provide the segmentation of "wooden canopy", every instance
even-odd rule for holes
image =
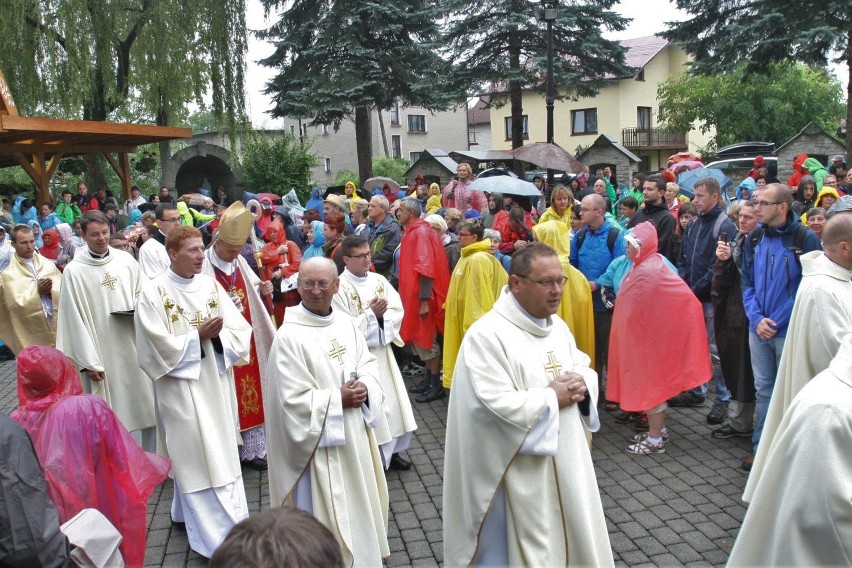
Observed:
[[[171,140],[192,137],[191,129],[142,125],[120,124],[104,122],[19,116],[8,86],[0,71],[0,168],[18,165],[22,167],[33,180],[37,188],[37,201],[50,201],[49,183],[62,157],[92,154],[102,154],[113,168],[121,181],[124,199],[129,198],[131,184],[128,154],[135,151],[137,146]]]

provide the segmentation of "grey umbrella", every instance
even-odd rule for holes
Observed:
[[[583,169],[583,165],[571,154],[555,143],[544,143],[538,142],[519,147],[511,151],[515,159],[530,163],[543,168],[575,173],[580,173]]]

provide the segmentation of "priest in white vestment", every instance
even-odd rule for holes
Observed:
[[[214,278],[226,291],[236,307],[252,328],[251,353],[250,362],[234,370],[239,423],[242,439],[240,450],[241,461],[251,469],[262,470],[267,469],[262,396],[262,383],[268,367],[268,359],[276,329],[260,295],[272,296],[272,282],[263,282],[251,269],[241,253],[247,240],[254,229],[254,216],[241,202],[234,202],[222,216],[211,247],[206,251],[202,273]]]
[[[762,475],[766,458],[771,449],[778,428],[792,401],[809,380],[828,367],[844,336],[852,330],[852,215],[835,215],[826,224],[822,234],[824,251],[815,251],[801,255],[802,277],[791,315],[786,339],[760,442],[744,493],[743,500],[749,502]]]
[[[286,310],[284,320],[275,338],[264,393],[271,505],[276,507],[286,502],[311,513],[331,531],[340,545],[346,566],[380,566],[389,553],[387,538],[388,495],[382,462],[373,426],[384,417],[382,388],[378,380],[376,360],[352,316],[330,308],[339,283],[336,266],[328,259],[317,257],[302,262],[297,285],[303,303]]]
[[[247,362],[250,349],[251,328],[215,279],[201,273],[204,260],[204,248],[200,231],[191,227],[179,227],[170,232],[166,244],[172,262],[170,268],[147,285],[140,296],[135,315],[139,364],[154,383],[159,424],[166,452],[173,464],[174,492],[171,513],[172,521],[185,524],[191,548],[208,559],[225,538],[232,527],[249,515],[238,453],[239,434],[232,366]]]
[[[727,566],[852,566],[852,417],[852,334],[846,334],[836,355],[827,368],[805,384],[793,400],[777,429],[775,439],[766,456],[762,477],[754,487],[750,504],[730,555]]]
[[[146,451],[156,452],[156,425],[153,390],[148,379],[138,365],[133,314],[142,285],[138,263],[129,253],[109,247],[109,225],[107,217],[99,211],[88,211],[80,218],[85,246],[78,251],[73,262],[67,265],[63,275],[57,326],[56,347],[72,360],[81,373],[84,392],[104,399],[128,431],[132,433]]]
[[[560,261],[552,248],[534,242],[514,253],[508,284],[490,312],[473,324],[465,334],[457,359],[447,420],[443,498],[444,560],[446,566],[488,565],[517,566],[613,566],[613,557],[586,434],[599,428],[597,378],[587,355],[579,350],[565,322],[553,316],[560,307],[565,279]]]
[[[0,338],[15,355],[30,345],[54,346],[61,281],[61,275],[53,262],[37,253],[32,229],[25,225],[19,225],[12,229],[11,239],[14,252],[7,267],[0,272]]]
[[[355,318],[359,329],[364,335],[371,353],[376,356],[379,372],[378,376],[385,395],[384,405],[386,420],[377,426],[376,434],[386,469],[408,470],[412,464],[398,455],[409,447],[413,432],[417,426],[403,379],[393,354],[391,345],[405,346],[399,335],[403,312],[400,296],[384,277],[377,273],[370,271],[371,255],[369,242],[363,236],[351,235],[344,240],[341,246],[345,268],[340,277],[340,285],[332,304],[333,308],[346,313]]]
[[[171,229],[180,225],[181,216],[174,203],[162,203],[155,209],[156,220],[158,231],[139,248],[138,260],[142,273],[150,279],[154,278],[169,269],[171,261],[165,247],[165,239]]]

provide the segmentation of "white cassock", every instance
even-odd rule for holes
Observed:
[[[749,503],[763,472],[765,459],[773,443],[780,424],[788,408],[799,391],[814,377],[826,368],[837,352],[844,335],[852,331],[852,272],[834,263],[821,251],[815,251],[801,255],[803,277],[797,293],[775,383],[760,442],[744,493],[743,500]]]
[[[150,238],[140,247],[138,255],[138,261],[141,269],[145,276],[152,279],[170,268],[171,261],[164,245],[165,236],[159,232]]]
[[[223,289],[210,276],[199,274],[186,280],[169,269],[147,285],[140,296],[135,315],[139,364],[154,383],[158,416],[165,449],[172,462],[175,491],[172,507],[172,520],[185,522],[191,548],[205,557],[210,557],[236,523],[248,516],[248,512],[238,453],[239,433],[236,417],[236,399],[231,367],[248,359],[251,329]],[[197,328],[202,321],[218,315],[223,316],[224,326],[216,341],[200,339]]]
[[[728,566],[852,566],[852,408],[852,334],[848,334],[827,369],[808,382],[796,396],[778,427],[775,440],[766,457],[763,475],[754,488],[751,501],[728,561]]]
[[[447,419],[443,499],[444,563],[448,566],[472,565],[545,566],[613,566],[612,552],[585,430],[597,431],[597,375],[589,366],[590,358],[578,349],[567,325],[560,319],[537,320],[525,312],[505,287],[491,311],[474,323],[465,334],[457,359]],[[555,392],[547,385],[564,371],[582,374],[588,389],[588,416],[583,416],[577,403],[559,410]]]
[[[292,504],[311,513],[330,530],[341,546],[345,565],[350,566],[380,566],[389,552],[387,539],[388,495],[381,457],[372,426],[383,417],[383,394],[377,375],[376,362],[353,318],[337,310],[325,317],[315,315],[300,305],[286,309],[283,323],[277,333],[270,359],[270,368],[264,390],[270,493],[271,506],[280,506],[288,497]],[[359,409],[343,409],[340,388],[354,374],[368,388],[368,401]]]
[[[147,377],[138,365],[133,313],[142,285],[138,264],[129,253],[109,247],[106,257],[96,259],[87,246],[80,249],[72,262],[67,265],[63,274],[57,325],[56,348],[66,354],[78,368],[104,372],[107,378],[99,382],[90,380],[86,372],[82,374],[84,392],[98,396],[106,401],[129,432],[143,430],[136,438],[146,451],[156,452],[156,425],[153,390]]]
[[[341,275],[339,289],[333,300],[333,306],[355,318],[358,327],[365,336],[369,350],[376,356],[379,372],[378,377],[385,395],[384,405],[386,421],[380,422],[376,428],[376,437],[381,449],[386,469],[393,454],[407,450],[410,444],[412,433],[417,427],[410,401],[405,385],[392,351],[391,343],[401,347],[405,344],[398,335],[403,315],[403,308],[400,296],[383,276],[369,272],[362,279],[346,269]],[[388,307],[383,316],[381,326],[368,304],[376,297],[387,299]]]
[[[245,283],[247,299],[243,303],[243,307],[248,313],[251,318],[252,340],[255,344],[255,350],[257,357],[257,371],[262,385],[268,368],[268,361],[269,355],[276,331],[268,314],[258,289],[261,281],[251,269],[245,259],[240,255],[233,263],[227,263],[220,258],[212,247],[206,250],[202,273],[216,279],[215,269],[219,270],[228,278],[238,269]],[[264,425],[261,425],[242,432],[241,458],[248,460],[266,457]]]

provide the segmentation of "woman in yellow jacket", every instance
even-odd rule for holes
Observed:
[[[539,219],[539,224],[554,220],[562,222],[566,227],[570,227],[571,209],[573,205],[573,198],[566,186],[558,185],[554,189],[551,195],[551,206],[543,213]]]

